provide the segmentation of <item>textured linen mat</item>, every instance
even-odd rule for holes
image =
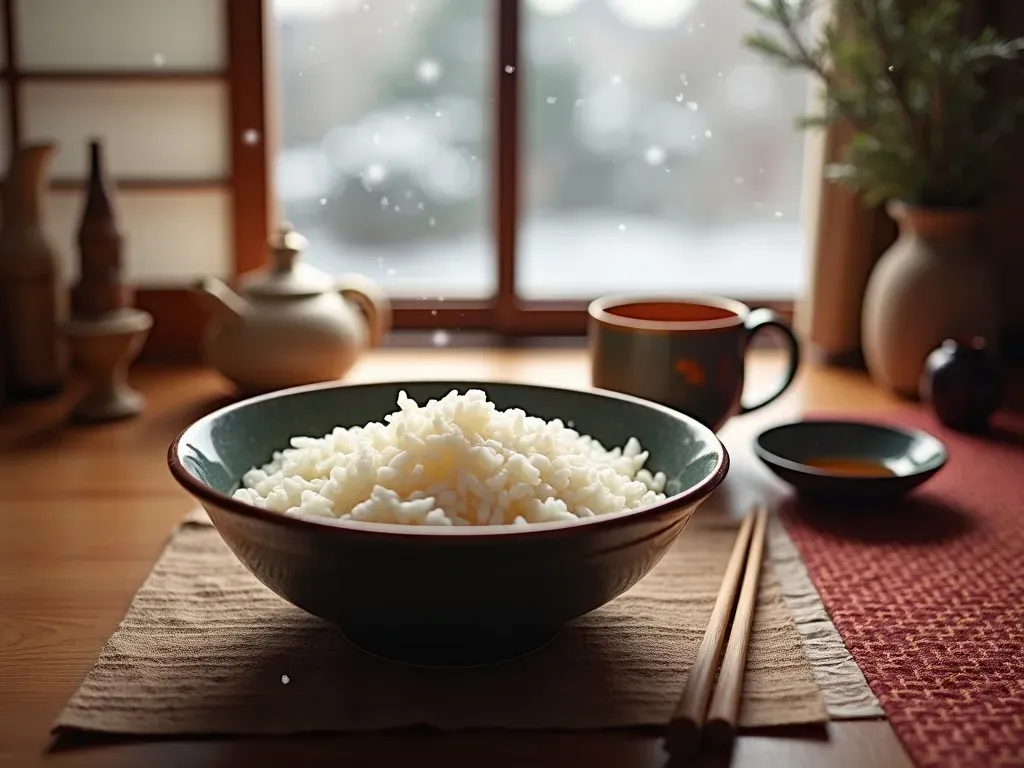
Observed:
[[[675,546],[652,573],[619,599],[569,625],[551,644],[531,655],[502,665],[465,670],[412,668],[372,658],[349,646],[333,626],[294,607],[262,586],[238,561],[202,516],[192,516],[176,531],[92,670],[59,717],[55,730],[79,729],[120,734],[285,734],[315,731],[350,731],[426,725],[446,729],[477,727],[580,729],[656,725],[668,722],[702,637],[736,535],[736,525],[698,510]],[[743,726],[760,726],[825,721],[826,710],[772,570],[766,564],[749,653],[741,716]]]
[[[892,508],[864,508],[843,512],[792,502],[784,512],[784,520],[833,621],[911,756],[921,766],[1024,766],[1024,418],[1003,416],[988,437],[972,437],[946,430],[920,409],[908,409],[880,416],[879,421],[926,429],[944,441],[949,451],[949,464],[917,492]]]
[[[820,688],[830,720],[866,719],[884,717],[884,712],[857,664],[830,618],[798,552],[782,522],[774,516],[769,520],[768,535],[768,547],[770,560],[780,583],[783,599],[794,620],[814,677]]]

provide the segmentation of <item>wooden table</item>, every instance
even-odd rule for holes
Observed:
[[[231,391],[213,372],[196,368],[139,368],[132,378],[149,399],[148,410],[139,419],[100,426],[67,427],[64,420],[76,390],[61,399],[0,409],[0,719],[0,765],[177,766],[295,764],[329,756],[333,764],[412,764],[519,765],[662,766],[667,760],[656,737],[626,732],[558,733],[484,732],[445,735],[414,733],[275,739],[235,739],[137,743],[51,751],[49,726],[89,668],[151,566],[172,528],[193,505],[166,470],[165,453],[171,439],[194,419],[225,401]],[[453,378],[524,381],[574,387],[587,386],[586,354],[580,350],[388,349],[369,355],[350,376],[353,381]],[[730,761],[735,765],[836,766],[907,766],[910,761],[885,721],[837,722],[821,729],[772,730],[740,737]],[[805,410],[881,409],[896,403],[857,373],[806,366],[791,391],[766,410],[733,420],[721,434],[733,455],[733,468],[720,498],[740,507],[766,477],[750,458],[749,440],[757,429]],[[782,362],[771,352],[755,353],[748,375],[748,393],[772,388]],[[696,764],[728,764],[729,756],[709,755]]]

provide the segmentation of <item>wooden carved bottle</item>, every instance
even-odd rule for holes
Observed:
[[[66,306],[57,255],[45,238],[41,226],[41,209],[46,171],[55,149],[53,144],[41,143],[20,147],[13,156],[9,172],[0,189],[0,207],[3,211],[0,232],[0,345],[4,350],[4,374],[8,393],[13,397],[29,397],[56,393],[63,388],[67,368],[61,331]]]
[[[118,227],[112,190],[104,172],[101,144],[94,139],[90,143],[90,176],[78,233],[80,277],[72,291],[72,316],[65,328],[75,366],[89,384],[86,393],[69,414],[74,421],[94,422],[127,417],[139,413],[143,406],[143,397],[128,384],[128,369],[139,354],[152,325],[152,317],[144,311],[131,307],[132,292],[124,280],[123,246],[124,240]]]
[[[126,308],[132,304],[132,292],[124,280],[123,249],[123,237],[118,227],[117,218],[103,162],[101,142],[93,139],[90,143],[90,173],[85,202],[78,233],[80,261],[80,277],[71,294],[72,313],[79,317],[95,317]]]

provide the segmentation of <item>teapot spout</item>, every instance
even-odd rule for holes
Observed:
[[[215,318],[223,322],[233,322],[238,320],[248,311],[248,303],[220,280],[213,278],[205,278],[197,283],[193,289],[193,293],[207,312]]]

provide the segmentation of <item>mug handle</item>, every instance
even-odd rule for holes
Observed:
[[[786,391],[793,381],[798,371],[800,359],[800,345],[791,328],[773,311],[767,308],[760,308],[750,312],[745,323],[747,338],[746,345],[748,350],[755,336],[763,330],[772,327],[781,331],[784,337],[788,356],[788,366],[781,385],[776,391],[761,401],[752,405],[745,405],[741,403],[740,414],[745,414],[762,408],[775,400]]]

